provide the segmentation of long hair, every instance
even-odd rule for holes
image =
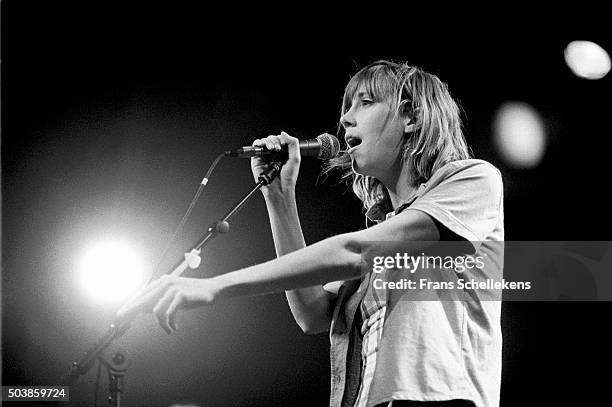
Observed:
[[[436,76],[406,63],[397,63],[389,61],[378,61],[364,67],[351,78],[345,89],[342,105],[341,116],[350,108],[355,93],[363,86],[375,100],[388,102],[395,114],[409,114],[414,124],[414,131],[404,135],[404,143],[402,157],[404,170],[409,171],[415,186],[430,179],[433,173],[448,162],[470,158],[470,154],[463,134],[459,107],[450,95],[447,85]],[[351,167],[351,160],[349,154],[343,154],[325,163],[324,174],[337,169],[343,171],[342,179],[352,180],[353,191],[362,202],[366,210],[377,204],[388,210],[392,209],[388,193],[382,183],[376,178],[355,173]]]

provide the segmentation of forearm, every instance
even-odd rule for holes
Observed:
[[[265,197],[277,257],[279,257],[305,247],[305,241],[301,227],[294,192],[290,192],[282,195],[269,194]]]
[[[294,191],[281,195],[269,193],[265,196],[276,253],[279,257],[306,247],[305,241],[299,219]],[[304,332],[311,333],[317,333],[328,329],[331,318],[331,295],[324,290],[320,283],[314,286],[290,290],[286,290],[286,297],[294,319]]]
[[[345,280],[357,278],[361,275],[361,255],[352,241],[351,234],[346,234],[333,237],[304,248],[271,261],[215,277],[215,282],[219,288],[218,298],[222,299],[238,296],[258,295],[320,285],[330,281]]]

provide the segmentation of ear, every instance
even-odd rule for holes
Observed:
[[[404,120],[404,133],[407,134],[413,133],[415,131],[416,125],[410,117],[406,117]]]
[[[404,133],[409,134],[415,131],[416,127],[416,112],[408,105],[407,101],[403,101],[403,115]]]
[[[406,114],[403,119],[404,129],[404,134],[409,134],[413,133],[418,129],[416,121],[416,116],[411,112],[413,114]]]

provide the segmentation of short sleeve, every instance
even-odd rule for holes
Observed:
[[[334,282],[329,282],[324,285],[323,284],[323,289],[329,293],[335,295],[337,295],[340,288],[344,282],[345,281],[332,281]]]
[[[468,160],[450,163],[440,169],[430,180],[424,193],[412,203],[407,210],[418,210],[426,213],[456,234],[472,242],[484,242],[496,227],[500,219],[502,209],[503,189],[502,179],[499,170],[485,161],[479,160]]]

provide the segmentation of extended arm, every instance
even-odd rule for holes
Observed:
[[[332,281],[356,279],[369,271],[364,265],[362,255],[382,247],[381,242],[397,243],[412,242],[411,250],[419,250],[439,239],[439,232],[432,218],[423,212],[407,210],[401,215],[369,229],[335,236],[268,262],[214,277],[218,298],[229,298],[237,296],[257,295],[323,284]]]
[[[174,317],[177,309],[205,305],[218,300],[239,296],[258,295],[320,285],[332,281],[353,279],[368,271],[362,264],[362,254],[372,250],[378,242],[416,242],[411,248],[419,250],[431,242],[439,239],[439,232],[432,218],[420,211],[407,210],[401,214],[374,227],[362,231],[335,236],[268,262],[208,279],[192,279],[177,277],[165,277],[151,284],[136,298],[121,309],[117,316],[122,316],[136,312],[153,310],[162,326],[169,332],[174,325]]]

